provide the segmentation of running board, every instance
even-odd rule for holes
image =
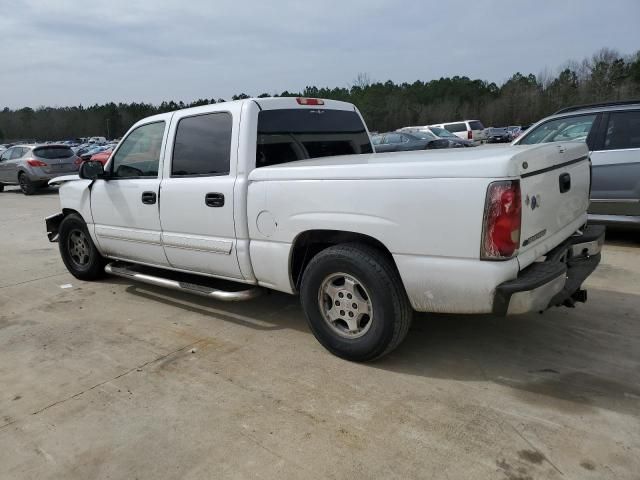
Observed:
[[[105,272],[109,274],[152,285],[162,287],[206,297],[220,301],[235,302],[249,300],[257,297],[262,293],[262,289],[257,287],[238,291],[227,291],[214,288],[208,286],[170,279],[137,271],[135,265],[131,265],[119,263],[109,263],[105,268]]]

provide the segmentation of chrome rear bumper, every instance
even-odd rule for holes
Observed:
[[[605,226],[594,225],[586,228],[582,232],[571,237],[565,242],[548,253],[545,261],[535,263],[520,272],[517,279],[502,283],[496,289],[493,305],[493,313],[497,315],[511,315],[545,310],[550,307],[563,305],[573,307],[576,302],[586,302],[586,291],[581,289],[582,283],[596,268],[601,258],[600,252],[604,243]]]

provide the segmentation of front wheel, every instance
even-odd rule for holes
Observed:
[[[82,280],[95,280],[105,275],[104,268],[106,260],[101,256],[91,238],[84,220],[78,214],[70,214],[63,219],[59,227],[59,248],[62,259],[69,272],[75,277]]]
[[[303,274],[301,289],[301,302],[309,325],[314,335],[322,345],[337,356],[354,361],[369,361],[383,356],[395,349],[406,336],[412,319],[412,310],[399,276],[391,260],[377,249],[362,244],[347,244],[330,247],[317,254],[310,262]]]

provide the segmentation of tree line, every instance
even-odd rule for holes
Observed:
[[[516,73],[500,86],[492,82],[460,76],[397,84],[390,80],[383,82],[372,81],[367,74],[359,74],[350,87],[320,88],[310,85],[300,92],[284,92],[274,95],[263,93],[257,97],[284,96],[309,96],[346,101],[354,104],[360,109],[371,131],[386,131],[409,125],[420,125],[465,119],[480,119],[487,126],[526,125],[534,122],[563,107],[578,104],[640,98],[640,51],[626,57],[614,50],[604,48],[581,61],[568,61],[554,75],[545,70],[537,75]],[[20,140],[59,140],[89,136],[121,137],[133,123],[147,116],[188,107],[224,102],[222,98],[198,99],[189,103],[165,101],[158,105],[143,103],[111,103],[89,106],[24,108],[13,110],[5,107],[0,112],[0,142]],[[232,96],[231,100],[249,98],[246,93]]]

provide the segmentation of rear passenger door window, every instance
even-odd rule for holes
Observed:
[[[183,118],[179,121],[176,132],[172,158],[171,177],[178,177],[228,175],[230,170],[230,157],[232,126],[232,118],[230,114],[225,112],[221,112]]]
[[[636,111],[618,112],[610,113],[606,129],[603,150],[609,150],[632,149],[640,148],[640,110]]]

